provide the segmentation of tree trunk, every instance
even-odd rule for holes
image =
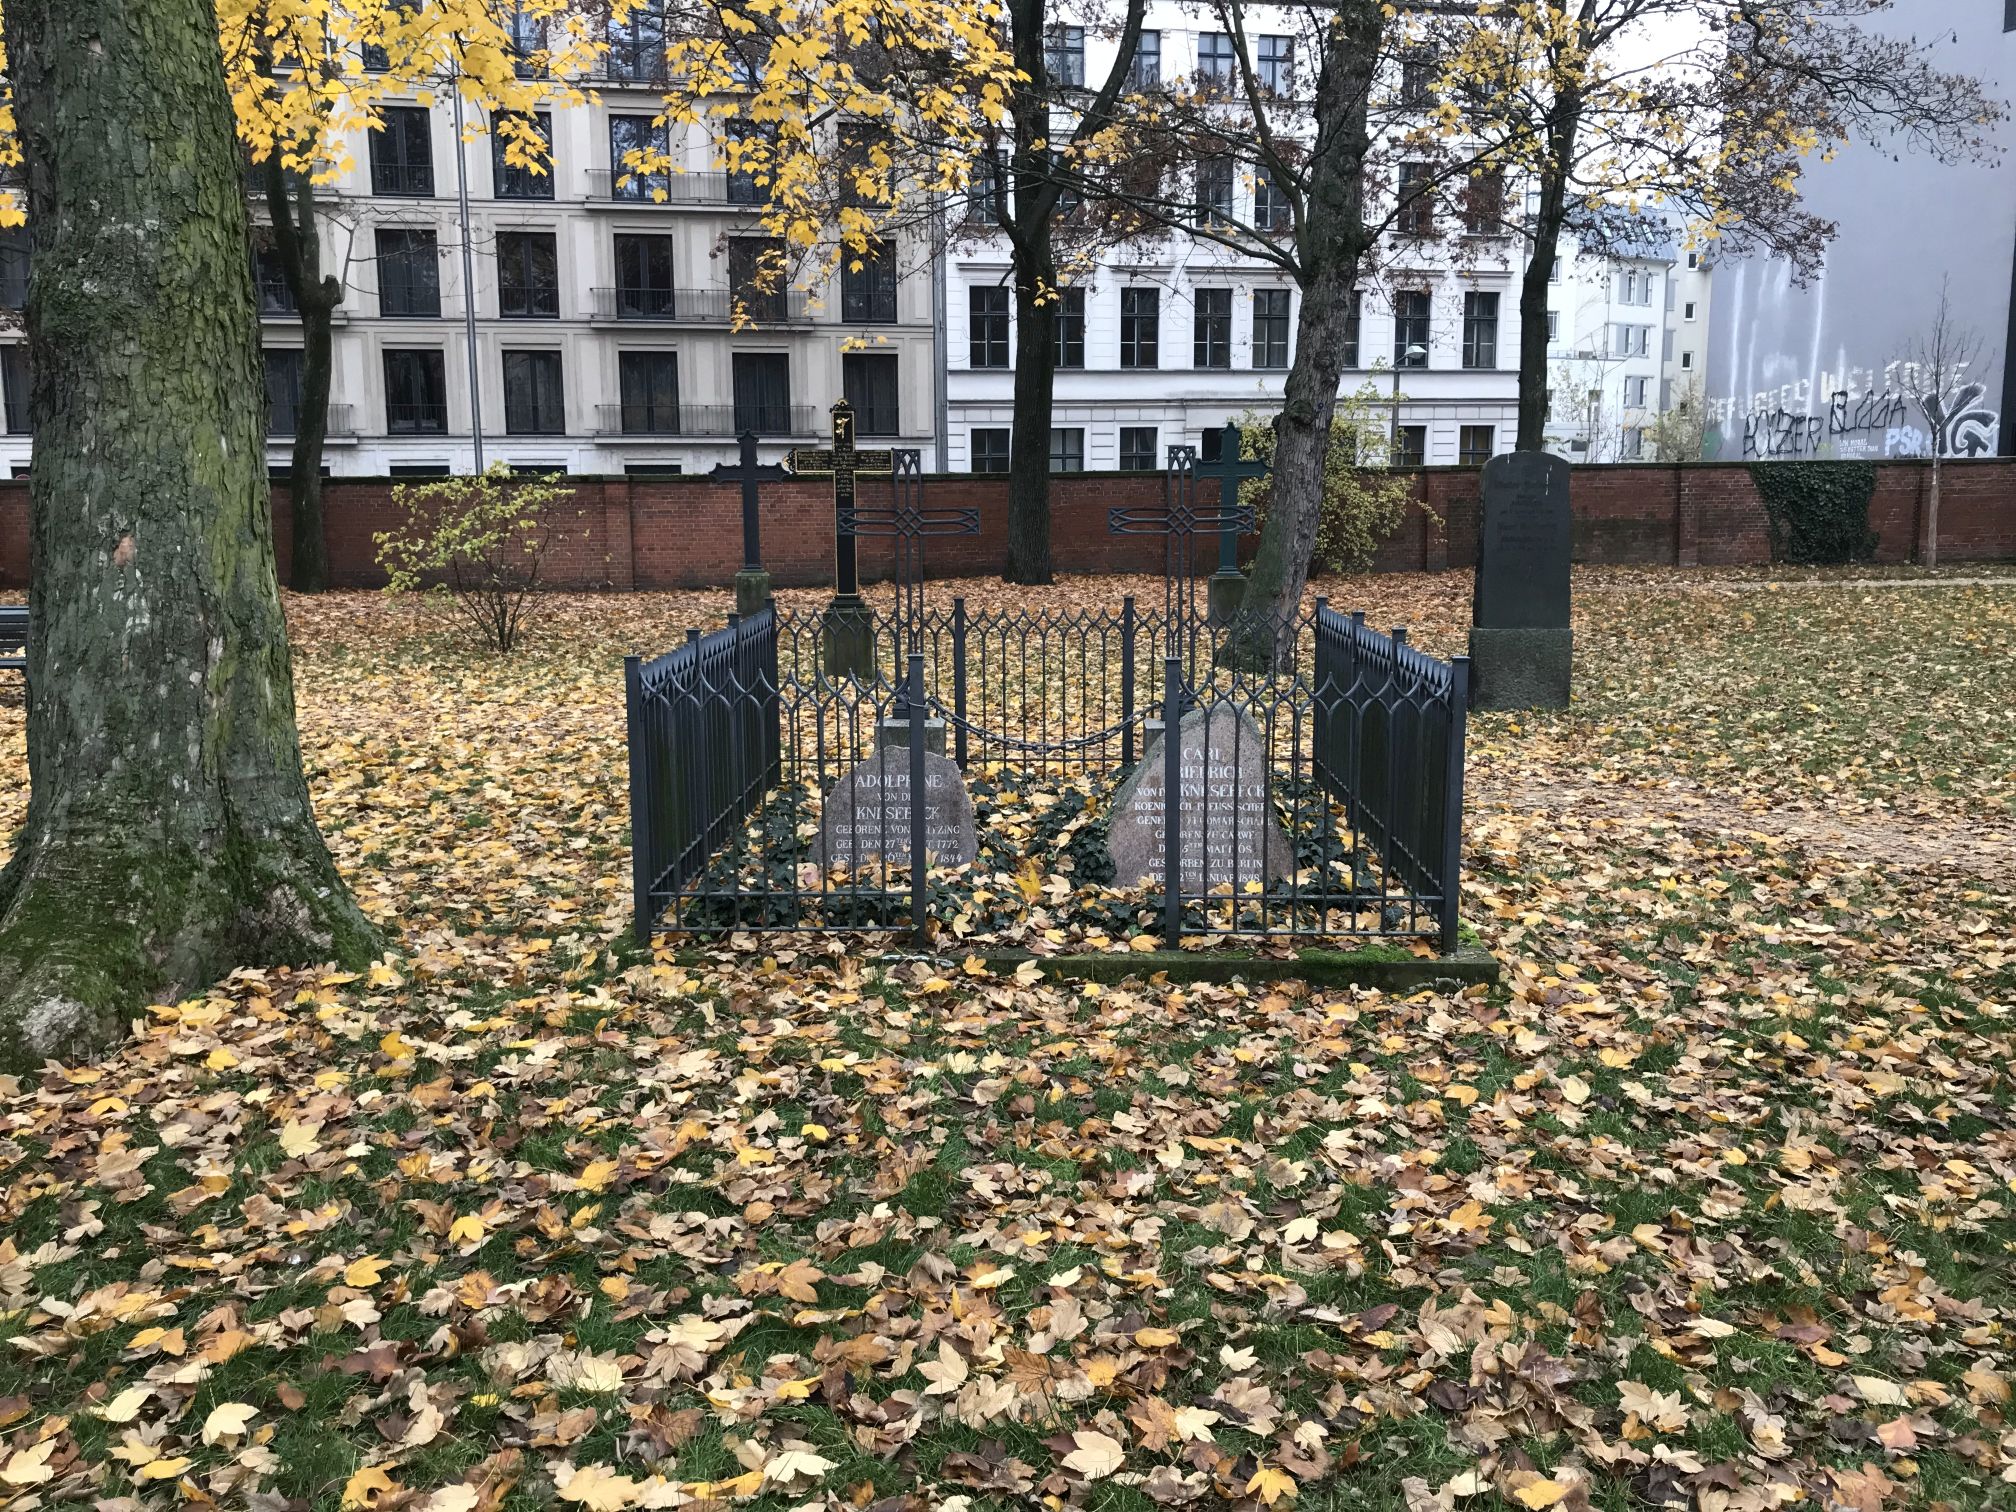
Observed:
[[[213,6],[206,0],[9,0],[5,34],[27,172],[33,284],[29,321],[36,460],[31,486],[30,805],[0,886],[0,1064],[16,1070],[104,1045],[149,994],[184,994],[245,963],[366,962],[378,943],[333,867],[310,810],[295,726],[289,654],[273,562],[247,222]]]
[[[1924,553],[1924,565],[1931,569],[1938,566],[1939,512],[1941,499],[1940,436],[1935,430],[1932,440],[1932,454],[1929,496],[1927,510],[1927,526]]]
[[[1014,410],[1010,454],[1007,581],[1019,584],[1047,584],[1053,581],[1049,465],[1051,420],[1054,394],[1057,293],[1046,228],[1038,228],[1042,251],[1017,259],[1015,282]]]
[[[290,586],[303,593],[322,592],[329,584],[321,473],[333,363],[332,320],[342,293],[340,281],[322,271],[314,185],[309,173],[299,174],[290,203],[287,179],[277,149],[266,159],[264,185],[278,256],[299,314],[304,340],[302,386],[291,456],[291,523]]]
[[[1565,91],[1557,97],[1555,114],[1548,124],[1546,156],[1540,178],[1540,199],[1531,223],[1531,251],[1522,281],[1520,308],[1520,341],[1516,451],[1544,450],[1547,418],[1548,293],[1566,214],[1567,181],[1573,158],[1582,105],[1579,93]]]
[[[1329,33],[1314,94],[1318,139],[1310,158],[1305,217],[1298,245],[1301,295],[1295,354],[1286,378],[1271,478],[1271,500],[1243,597],[1221,656],[1228,665],[1250,671],[1268,670],[1292,654],[1296,624],[1320,521],[1325,469],[1352,299],[1368,237],[1364,220],[1364,165],[1371,143],[1368,121],[1371,85],[1381,54],[1384,22],[1378,0],[1345,0]]]

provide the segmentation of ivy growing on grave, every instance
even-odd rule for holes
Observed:
[[[1879,537],[1868,522],[1876,480],[1876,469],[1868,463],[1835,461],[1754,463],[1749,469],[1767,510],[1772,561],[1805,565],[1844,564],[1873,557]]]

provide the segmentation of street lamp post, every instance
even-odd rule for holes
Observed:
[[[1399,451],[1398,437],[1400,404],[1400,375],[1403,366],[1412,366],[1416,360],[1427,356],[1427,349],[1419,343],[1410,343],[1405,349],[1393,368],[1391,414],[1389,437],[1389,468],[1396,464]]]

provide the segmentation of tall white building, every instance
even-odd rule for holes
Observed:
[[[735,457],[738,431],[756,429],[766,461],[827,434],[829,405],[843,394],[853,401],[863,444],[916,446],[934,467],[936,369],[930,279],[897,277],[899,262],[922,255],[900,243],[861,271],[836,274],[814,289],[748,296],[755,324],[732,330],[729,310],[768,245],[750,187],[715,169],[715,151],[701,131],[679,129],[670,154],[687,171],[624,183],[622,154],[651,140],[664,61],[650,47],[617,48],[596,86],[600,102],[540,113],[552,146],[551,172],[539,175],[505,165],[492,134],[458,147],[450,100],[394,102],[382,129],[350,142],[354,166],[324,190],[324,262],[346,285],[336,321],[327,465],[332,474],[401,475],[469,470],[480,425],[484,460],[586,473],[697,471]],[[278,265],[261,256],[256,270],[271,417],[269,463],[284,469],[298,405],[302,336]],[[0,466],[27,467],[26,366],[19,332],[0,332],[0,383],[7,421]],[[469,209],[465,240],[457,193],[465,172]],[[12,260],[0,260],[0,299],[8,298]],[[254,223],[266,220],[263,193],[250,196]],[[474,301],[473,363],[465,315]]]
[[[1052,471],[1161,467],[1172,444],[1211,445],[1228,419],[1278,410],[1299,314],[1300,294],[1282,270],[1211,242],[1172,232],[1159,242],[1104,253],[1092,268],[1070,274],[1061,309],[1051,447]],[[1435,224],[1426,200],[1410,235],[1395,235],[1364,285],[1341,388],[1349,392],[1371,383],[1390,404],[1397,373],[1399,457],[1429,464],[1479,462],[1512,446],[1516,430],[1517,294],[1524,247],[1496,225]],[[1005,472],[1012,419],[1013,296],[1006,238],[969,221],[948,252],[948,467]],[[1166,78],[1211,78],[1214,69],[1230,70],[1231,43],[1209,17],[1177,4],[1150,5],[1138,68]],[[1217,179],[1198,178],[1199,215],[1220,203],[1242,224],[1265,227],[1270,216],[1254,174],[1220,170]],[[1081,78],[1095,84],[1110,71],[1115,43],[1093,28],[1066,28],[1064,43]],[[1262,7],[1249,20],[1256,57],[1292,66],[1288,23],[1269,36]]]
[[[1652,460],[1656,458],[1655,429],[1661,415],[1683,397],[1705,350],[1707,273],[1697,253],[1681,253],[1671,241],[1643,238],[1631,243],[1587,244],[1565,233],[1549,280],[1548,449],[1579,463]]]

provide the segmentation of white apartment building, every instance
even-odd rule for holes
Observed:
[[[1579,463],[1654,460],[1653,426],[1681,389],[1674,376],[1691,376],[1699,362],[1705,327],[1706,273],[1697,266],[1685,280],[1696,320],[1685,321],[1679,255],[1668,241],[1646,241],[1620,246],[1587,246],[1565,233],[1549,282],[1548,449]]]
[[[1299,311],[1299,292],[1279,268],[1206,241],[1173,232],[1158,243],[1104,253],[1090,270],[1068,274],[1060,318],[1051,446],[1052,471],[1160,468],[1172,444],[1200,445],[1208,458],[1226,421],[1279,409]],[[1342,391],[1374,384],[1387,404],[1397,385],[1398,456],[1404,463],[1477,463],[1512,447],[1516,431],[1517,301],[1524,246],[1499,228],[1433,225],[1426,204],[1412,236],[1396,235],[1362,290]],[[969,219],[947,252],[948,468],[1005,472],[1013,417],[1013,295],[1006,239]],[[1211,20],[1177,4],[1149,7],[1138,69],[1157,69],[1162,80],[1230,70],[1230,43]],[[1219,202],[1246,225],[1267,223],[1254,174],[1234,172],[1199,186],[1200,215]],[[1061,40],[1081,78],[1096,85],[1110,69],[1115,44],[1092,28],[1067,28]],[[1266,34],[1263,8],[1249,21],[1258,58],[1289,61],[1293,38]]]
[[[712,145],[698,129],[681,133],[670,154],[686,171],[625,183],[621,156],[651,139],[664,61],[651,46],[617,47],[596,85],[600,102],[540,113],[552,147],[551,172],[537,175],[505,165],[492,134],[458,147],[450,99],[394,103],[382,129],[350,143],[355,165],[324,190],[324,262],[346,285],[335,323],[327,469],[335,475],[417,475],[470,470],[478,455],[518,467],[608,474],[698,471],[735,458],[741,429],[758,431],[764,461],[827,435],[829,405],[843,394],[853,402],[863,444],[917,446],[934,468],[936,365],[930,279],[896,276],[906,246],[810,289],[748,296],[755,325],[731,330],[730,309],[767,245],[751,186],[717,170]],[[269,464],[286,468],[300,385],[301,335],[279,267],[255,253],[270,414]],[[0,465],[21,472],[29,464],[24,357],[18,332],[0,332],[0,384],[8,432],[0,438]],[[0,301],[19,301],[9,281],[16,259],[0,251]],[[465,239],[457,190],[465,173],[469,208]],[[263,192],[250,197],[254,223],[265,220]],[[466,315],[474,304],[473,360]]]

